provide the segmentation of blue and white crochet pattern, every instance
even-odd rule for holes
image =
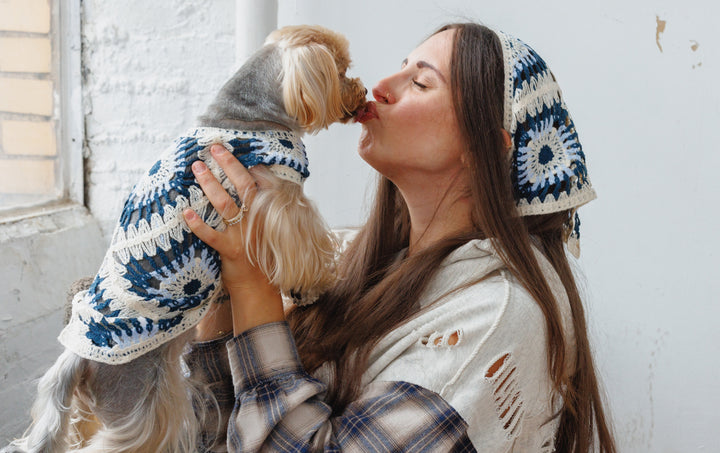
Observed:
[[[597,197],[588,177],[584,154],[573,122],[554,76],[543,59],[529,46],[517,38],[496,30],[502,46],[505,72],[504,91],[504,129],[510,133],[513,143],[511,168],[516,204],[520,215],[534,215],[550,213],[577,208]],[[575,214],[571,237],[575,242],[579,237],[579,218]],[[578,245],[569,243],[571,250]]]
[[[218,254],[192,234],[181,215],[185,209],[192,208],[210,226],[222,231],[225,227],[220,216],[210,204],[197,183],[191,169],[192,162],[201,159],[234,199],[239,202],[237,192],[222,170],[210,155],[209,149],[212,144],[221,143],[248,168],[261,164],[266,165],[276,176],[301,184],[309,174],[304,145],[296,133],[280,131],[249,132],[206,127],[191,130],[176,140],[135,186],[127,199],[108,250],[90,288],[74,295],[71,320],[59,336],[59,341],[67,348],[84,358],[111,364],[125,363],[167,342],[193,327],[201,320],[212,302],[223,296],[220,278],[220,262]]]
[[[512,164],[512,176],[518,209],[522,215],[544,214],[577,207],[590,201],[596,196],[588,178],[584,154],[573,122],[554,76],[543,59],[529,46],[520,40],[502,32],[497,32],[502,45],[505,62],[504,127],[510,134],[513,141]]]

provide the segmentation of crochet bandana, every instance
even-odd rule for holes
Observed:
[[[588,177],[584,154],[573,122],[554,76],[543,59],[528,45],[516,38],[500,31],[496,31],[501,43],[505,62],[504,101],[504,128],[510,133],[513,143],[511,168],[516,204],[521,215],[531,215],[544,214],[577,208],[597,197]],[[574,213],[568,248],[575,254],[579,253],[579,217]]]
[[[191,130],[169,147],[133,189],[125,204],[108,250],[90,288],[74,295],[71,319],[58,338],[62,345],[85,358],[111,364],[125,363],[167,342],[193,327],[201,320],[212,302],[221,297],[220,262],[218,254],[192,234],[181,214],[187,208],[192,208],[211,227],[222,230],[226,227],[195,180],[190,166],[197,160],[202,160],[232,197],[239,203],[237,191],[210,154],[209,149],[212,144],[221,143],[248,168],[264,163],[278,177],[301,184],[309,174],[304,145],[297,134],[280,131],[250,132],[204,127]]]

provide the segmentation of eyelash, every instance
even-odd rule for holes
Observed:
[[[425,89],[428,87],[425,85],[420,83],[416,80],[413,79],[412,81],[414,85],[415,85],[421,89]]]

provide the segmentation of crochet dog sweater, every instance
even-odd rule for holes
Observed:
[[[197,160],[202,160],[232,197],[238,202],[237,192],[217,163],[211,158],[209,149],[212,144],[221,143],[247,168],[264,163],[276,176],[301,184],[309,174],[307,157],[300,137],[292,132],[276,131],[249,132],[206,127],[191,130],[176,140],[133,188],[125,204],[108,250],[90,288],[74,296],[70,321],[58,338],[62,345],[84,358],[111,364],[125,363],[167,342],[193,327],[200,321],[211,303],[222,295],[219,254],[192,234],[181,215],[184,210],[191,207],[211,227],[222,230],[225,226],[194,178],[190,165]]]

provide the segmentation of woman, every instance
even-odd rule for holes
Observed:
[[[221,407],[223,427],[230,408],[227,445],[231,451],[316,449],[366,451],[589,451],[597,434],[601,451],[616,451],[604,414],[587,339],[583,309],[563,247],[578,237],[577,207],[594,198],[575,131],[554,78],[543,61],[530,47],[512,37],[476,24],[456,24],[443,27],[408,55],[399,72],[380,81],[373,90],[374,101],[357,119],[364,124],[358,153],[382,175],[371,216],[343,254],[337,284],[314,304],[284,312],[280,295],[245,257],[243,223],[217,233],[188,210],[185,218],[193,231],[222,255],[223,279],[231,301],[202,322],[189,362],[195,376],[211,385]],[[195,176],[216,208],[226,219],[235,217],[240,209],[200,163]],[[256,190],[255,179],[220,146],[213,154],[249,204]],[[223,333],[233,329],[232,340]]]

